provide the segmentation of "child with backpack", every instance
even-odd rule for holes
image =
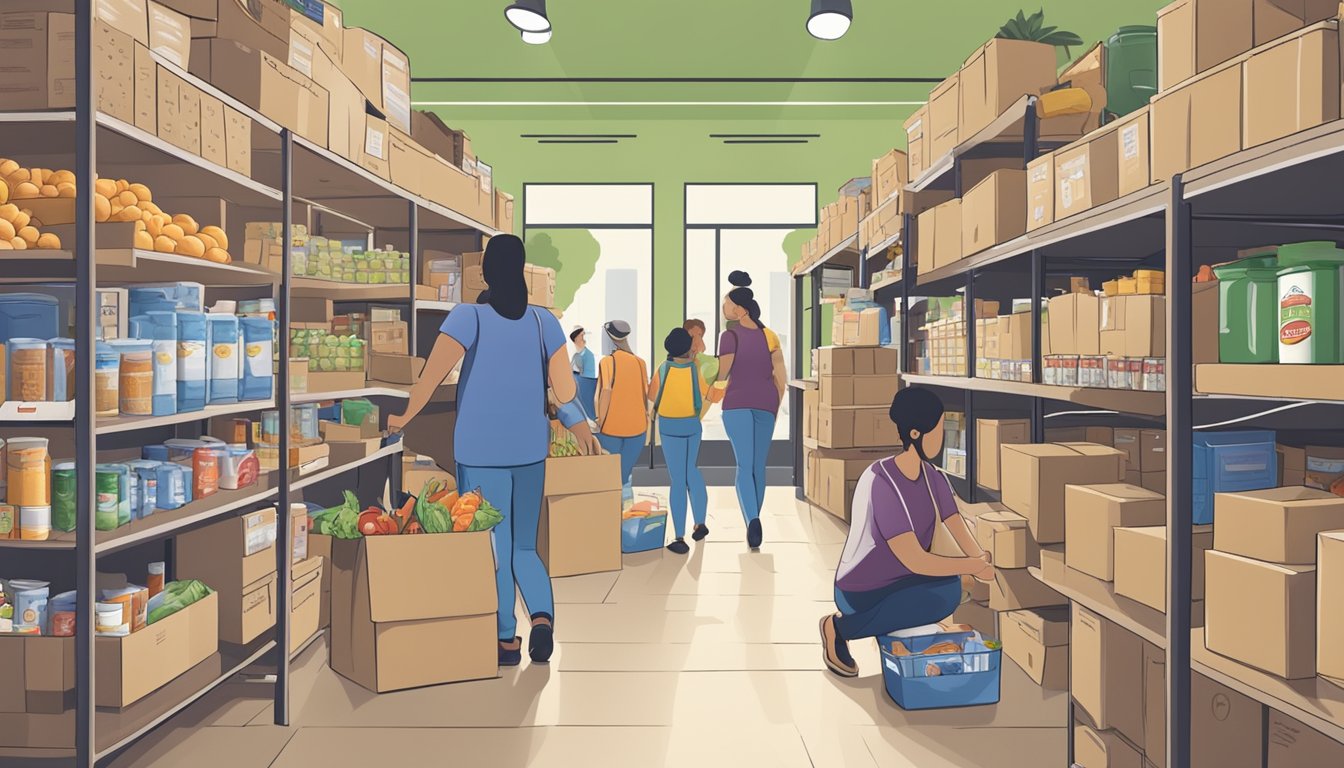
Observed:
[[[698,456],[702,435],[702,406],[708,394],[709,384],[701,375],[691,352],[693,336],[683,328],[673,328],[663,343],[669,357],[656,371],[650,383],[649,394],[662,438],[662,447],[670,477],[670,505],[676,539],[666,547],[669,551],[683,555],[689,553],[689,545],[684,541],[686,512],[688,496],[695,525],[691,538],[699,542],[710,533],[706,523],[708,498],[706,484],[698,466]]]

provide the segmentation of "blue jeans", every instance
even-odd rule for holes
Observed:
[[[735,486],[743,516],[748,523],[758,518],[763,502],[766,484],[766,467],[767,457],[775,425],[776,415],[767,411],[752,409],[732,409],[723,411],[723,422],[734,453],[736,464]]]
[[[700,420],[694,417],[678,418],[667,418],[659,416],[659,428],[662,439],[662,451],[667,464],[670,478],[670,504],[676,538],[684,537],[688,495],[694,521],[698,526],[706,523],[708,498],[706,484],[698,466],[698,457],[703,431]]]
[[[550,577],[537,551],[537,543],[546,463],[540,462],[534,464],[514,467],[476,467],[458,464],[458,487],[465,489],[480,489],[483,497],[503,515],[504,520],[493,529],[497,570],[498,613],[497,617],[498,635],[501,640],[510,641],[516,636],[515,595],[520,590],[529,615],[544,613],[554,618],[554,604]]]
[[[846,641],[889,634],[893,632],[939,622],[953,614],[960,603],[962,593],[961,580],[957,576],[936,577],[911,574],[883,588],[866,591],[846,591],[835,587],[835,603],[841,614],[835,623],[839,636]]]
[[[631,437],[618,437],[600,433],[596,436],[603,448],[610,454],[619,454],[621,458],[621,479],[623,488],[630,488],[632,484],[632,473],[640,458],[646,439],[645,434]]]
[[[596,419],[595,403],[597,386],[597,379],[583,377],[576,373],[574,374],[577,390],[577,399],[590,420]]]

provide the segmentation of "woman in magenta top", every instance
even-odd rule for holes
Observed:
[[[762,531],[759,516],[765,490],[766,461],[779,406],[785,390],[784,361],[778,337],[761,323],[761,309],[753,294],[750,275],[741,271],[733,271],[728,281],[736,287],[725,296],[723,311],[725,319],[736,324],[720,335],[718,385],[711,392],[711,401],[722,401],[724,425],[734,452],[736,467],[735,486],[742,512],[748,527],[747,538],[748,546],[755,550],[761,545]]]

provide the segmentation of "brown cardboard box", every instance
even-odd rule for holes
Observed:
[[[845,521],[849,521],[854,490],[858,480],[872,464],[891,454],[887,451],[837,450],[818,449],[810,452],[807,461],[807,469],[812,491],[808,498],[824,510]]]
[[[995,38],[981,46],[965,61],[959,76],[960,111],[958,131],[962,137],[969,138],[986,127],[1024,95],[1035,95],[1055,85],[1057,68],[1054,46],[1030,41],[1000,39]]]
[[[1065,484],[1095,484],[1119,482],[1123,476],[1123,454],[1113,448],[1087,443],[1005,445],[1001,451],[1002,497],[1004,504],[1028,519],[1033,536],[1041,544],[1064,542]]]
[[[551,578],[621,570],[621,491],[617,490],[564,496],[547,495],[543,503],[537,549]]]
[[[425,363],[423,358],[399,354],[373,353],[370,357],[369,379],[378,381],[406,385],[415,384],[419,379]]]
[[[1234,765],[1249,755],[1262,755],[1265,738],[1262,719],[1263,705],[1198,673],[1193,673],[1191,692],[1191,720],[1192,764],[1193,768],[1219,768]]]
[[[202,91],[199,95],[200,111],[200,135],[201,157],[212,162],[221,167],[227,167],[228,162],[227,139],[224,106],[220,100]]]
[[[166,61],[183,70],[189,70],[191,39],[190,21],[187,16],[151,0],[147,3],[148,19],[148,47]]]
[[[1344,681],[1344,647],[1337,641],[1344,629],[1344,612],[1339,611],[1344,602],[1344,532],[1322,532],[1318,537],[1317,568],[1317,674],[1337,682]]]
[[[1219,325],[1219,287],[1217,281],[1192,284],[1192,345],[1193,363],[1198,364],[1219,362],[1218,349]]]
[[[1088,768],[1143,768],[1144,760],[1143,752],[1116,730],[1097,730],[1081,723],[1074,726],[1074,761],[1076,765]]]
[[[324,628],[330,626],[331,617],[332,559],[333,537],[310,531],[308,551],[310,558],[322,557],[323,561],[320,577],[320,589],[321,595],[319,621],[319,627]],[[409,486],[403,485],[403,489],[410,490]],[[414,492],[418,493],[418,487]]]
[[[1158,91],[1168,91],[1181,82],[1210,69],[1251,49],[1254,43],[1253,18],[1253,0],[1178,0],[1158,11]]]
[[[1151,101],[1151,182],[1169,180],[1174,175],[1234,153],[1241,149],[1242,82],[1240,61],[1232,61],[1206,73],[1175,90],[1159,92]]]
[[[368,326],[369,330],[369,347],[371,352],[400,355],[406,354],[408,347],[408,342],[407,338],[408,328],[406,321],[390,321],[370,322]]]
[[[1151,472],[1166,471],[1166,430],[1127,428],[1115,428],[1114,433],[1114,447],[1126,453],[1126,472]]]
[[[1279,455],[1281,475],[1279,485],[1284,486],[1305,485],[1306,455],[1306,448],[1278,444],[1275,449]]]
[[[1031,342],[1031,314],[1027,312],[1020,312],[1009,315],[999,316],[997,324],[998,352],[1000,358],[1006,360],[1028,360],[1032,359]]]
[[[997,626],[998,613],[990,609],[987,603],[971,599],[963,601],[956,609],[951,618],[953,623],[969,625],[986,636],[999,637]]]
[[[1019,236],[1025,231],[1026,209],[1026,172],[1019,170],[998,170],[977,184],[963,195],[961,207],[961,249],[967,256]]]
[[[1120,197],[1147,187],[1150,181],[1150,107],[1146,106],[1117,121],[1115,130],[1118,168],[1117,192]]]
[[[1113,581],[1115,573],[1114,530],[1123,527],[1162,525],[1166,519],[1166,502],[1163,496],[1134,485],[1120,483],[1099,485],[1070,485],[1065,487],[1066,539],[1066,562],[1069,567],[1104,581]]]
[[[1077,603],[1073,603],[1070,629],[1071,661],[1071,689],[1074,700],[1098,727],[1118,729],[1133,741],[1143,742],[1143,642],[1139,637]]]
[[[1254,45],[1260,46],[1318,22],[1333,19],[1338,14],[1339,8],[1337,0],[1254,0]]]
[[[411,133],[413,138],[438,156],[460,168],[462,163],[462,132],[449,128],[435,112],[416,110],[412,114],[412,124]]]
[[[1126,472],[1126,481],[1140,486],[1154,492],[1165,495],[1167,492],[1167,473],[1164,471],[1144,472],[1138,473],[1136,478],[1131,478],[1130,473]]]
[[[252,152],[251,143],[252,119],[231,107],[225,106],[225,124],[228,168],[245,176],[251,177],[251,156]]]
[[[615,490],[620,491],[621,481],[619,456],[607,454],[596,456],[582,456],[547,459],[544,493],[547,497],[600,493]]]
[[[148,49],[137,44],[134,48],[133,57],[134,77],[133,94],[133,123],[138,128],[153,134],[157,131],[157,106],[158,102],[157,79],[158,66]]]
[[[962,199],[954,199],[933,208],[934,218],[933,269],[949,265],[961,259],[964,254],[962,246]]]
[[[274,545],[276,534],[276,509],[270,508],[190,531],[176,538],[177,578],[198,579],[211,586],[219,595],[219,636],[222,641],[237,644],[250,642],[275,623],[276,560]]]
[[[836,376],[824,375],[819,377],[822,406],[889,406],[899,387],[899,378],[892,375],[878,375],[866,376],[850,375]]]
[[[1044,584],[1033,576],[1028,569],[996,569],[994,581],[989,585],[989,608],[998,611],[1003,611],[1060,606],[1068,603],[1067,598]]]
[[[1055,206],[1054,199],[1054,175],[1055,159],[1053,154],[1046,154],[1032,161],[1027,167],[1027,206],[1026,231],[1032,231],[1053,222]]]
[[[96,703],[99,707],[122,708],[134,703],[216,653],[219,641],[219,593],[213,593],[187,607],[139,631],[123,637],[100,637],[95,639]]]
[[[908,164],[906,153],[897,148],[872,161],[872,187],[871,209],[898,195],[908,180],[906,173]],[[862,210],[860,215],[867,215]]]
[[[998,635],[1004,653],[1015,662],[1039,685],[1048,690],[1067,690],[1069,669],[1069,612],[1066,607],[1005,612],[1000,618]]]
[[[1275,563],[1310,565],[1316,562],[1318,532],[1344,529],[1344,499],[1326,491],[1297,486],[1244,492],[1214,494],[1215,516],[1219,523],[1215,531],[1214,547],[1223,552]]]
[[[937,211],[936,207],[918,214],[916,221],[917,233],[915,259],[915,264],[918,274],[922,275],[933,271],[936,267],[935,248],[936,234],[936,221]]]
[[[310,76],[316,84],[328,91],[328,148],[333,152],[348,159],[357,159],[365,137],[367,103],[362,93],[340,68],[339,58],[324,45],[325,37],[315,43],[308,41],[313,51],[311,72]],[[301,73],[307,74],[297,67]]]
[[[423,170],[429,163],[432,155],[412,140],[410,136],[395,127],[390,127],[389,160],[390,180],[413,194],[420,194],[423,190]]]
[[[373,115],[366,115],[361,147],[351,149],[357,150],[357,162],[367,170],[382,178],[389,178],[389,163],[390,141],[389,129],[385,121]]]
[[[95,15],[97,19],[114,29],[129,35],[139,44],[150,47],[149,18],[147,4],[144,0],[95,0]]]
[[[495,562],[490,532],[412,536],[392,536],[332,541],[332,621],[330,663],[334,671],[366,688],[378,693],[436,684],[494,677],[497,673]],[[454,584],[454,589],[406,589],[409,584]]]
[[[897,371],[897,351],[889,348],[862,348],[830,346],[817,349],[818,370],[814,373],[823,376],[844,376],[895,375]]]
[[[1166,577],[1166,525],[1148,527],[1118,527],[1114,533],[1114,588],[1116,593],[1162,612],[1166,609],[1167,582]],[[1205,599],[1205,551],[1213,546],[1213,526],[1194,526],[1193,535],[1192,598],[1197,601]]]
[[[1246,61],[1243,72],[1243,147],[1253,147],[1337,119],[1340,114],[1340,48],[1336,22],[1326,22],[1278,41],[1265,49],[1257,49]]]
[[[959,73],[953,73],[931,91],[928,103],[928,129],[929,157],[926,163],[931,165],[944,155],[949,153],[960,142],[959,123],[960,100],[959,93]]]
[[[217,38],[237,41],[254,50],[263,51],[282,62],[287,60],[290,30],[291,6],[284,0],[217,0],[215,18],[216,22],[214,34]],[[193,17],[192,11],[177,7],[179,11]]]
[[[1117,124],[1109,124],[1068,146],[1055,152],[1054,174],[1055,178],[1054,213],[1056,221],[1112,201],[1118,196],[1119,154]]]
[[[1166,660],[1165,649],[1160,648],[1144,640],[1143,645],[1143,672],[1144,740],[1141,745],[1149,764],[1165,766],[1166,736]],[[1192,679],[1192,701],[1194,684]],[[1192,678],[1198,676],[1192,672]]]
[[[930,142],[931,136],[928,123],[929,110],[927,105],[921,107],[909,118],[904,123],[907,139],[908,178],[912,180],[916,179],[926,171],[932,159]]]
[[[1285,714],[1268,707],[1268,744],[1266,768],[1321,768],[1327,766],[1344,764],[1344,745]]]
[[[439,483],[450,489],[457,489],[455,477],[449,472],[440,468],[429,456],[418,456],[410,460],[406,460],[410,457],[403,456],[402,469],[402,486],[405,491],[418,496],[428,483],[433,482]]]
[[[1060,85],[1082,90],[1091,99],[1090,108],[1085,113],[1050,116],[1040,121],[1040,133],[1043,138],[1065,141],[1085,135],[1099,126],[1102,110],[1107,101],[1105,76],[1106,58],[1106,45],[1098,42],[1061,71],[1056,82]]]
[[[1065,548],[1063,544],[1055,544],[1053,545],[1040,545],[1041,571],[1043,578],[1053,583],[1063,583],[1066,577],[1067,569],[1065,562]]]
[[[1100,298],[1090,293],[1069,293],[1051,298],[1048,303],[1050,340],[1050,346],[1053,354],[1066,354],[1093,355],[1100,354]]]
[[[1121,295],[1101,298],[1100,354],[1115,357],[1165,357],[1166,311],[1165,295]]]
[[[494,224],[496,229],[503,233],[512,233],[514,228],[514,209],[515,201],[513,196],[496,188],[495,219]]]
[[[160,67],[157,78],[159,97],[158,108],[158,135],[172,144],[195,154],[200,154],[202,141],[200,91],[196,86],[172,73],[168,68]]]
[[[895,424],[890,420],[887,407],[831,407],[822,405],[818,409],[818,423],[817,442],[819,447],[840,449],[893,446],[899,444],[900,440]]]
[[[983,550],[991,554],[993,564],[1000,569],[1018,569],[1037,564],[1039,560],[1039,547],[1029,535],[1026,519],[1010,511],[1005,510],[986,513],[974,521],[975,538]]]
[[[290,630],[290,645],[291,653],[295,651],[305,642],[326,625],[321,623],[322,613],[321,606],[323,594],[322,589],[324,575],[323,556],[312,556],[294,564],[291,575],[292,587]]]
[[[410,70],[409,60],[403,52],[384,40],[382,51],[381,71],[382,77],[382,110],[390,124],[408,133],[411,131]]]
[[[74,707],[75,682],[74,671],[74,639],[70,638],[7,635],[0,637],[0,651],[8,661],[0,675],[3,690],[0,694],[0,713],[60,714]]]
[[[98,62],[96,93],[99,110],[128,123],[135,121],[134,74],[134,39],[129,35],[96,21],[94,39],[94,54]],[[64,21],[59,28],[52,14],[54,31],[59,38]],[[53,82],[53,87],[62,85]]]
[[[1030,422],[1024,419],[976,419],[978,456],[977,482],[983,487],[995,490],[1000,490],[1000,445],[1030,443]]]
[[[48,13],[44,6],[34,11],[9,11],[8,7],[0,15],[0,93],[4,94],[6,108],[21,109],[71,108],[74,104],[74,17],[72,13]],[[111,28],[100,20],[95,25],[95,36],[106,36]]]
[[[1212,549],[1206,552],[1206,645],[1209,650],[1288,679],[1310,678],[1315,675],[1316,576],[1314,567],[1273,564]]]
[[[318,145],[325,147],[328,142],[329,95],[326,90],[287,64],[285,58],[277,58],[262,50],[253,49],[233,40],[215,38],[193,40],[192,74],[202,77],[239,100]]]
[[[524,268],[524,276],[528,284],[528,303],[537,306],[548,308],[553,307],[555,302],[556,274],[554,269],[530,264],[526,264]]]

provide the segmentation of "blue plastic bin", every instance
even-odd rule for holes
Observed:
[[[648,551],[661,548],[665,542],[667,526],[667,513],[645,517],[638,517],[622,520],[622,553],[630,553]]]
[[[891,635],[879,638],[885,686],[889,695],[901,709],[916,710],[973,706],[998,703],[1000,696],[1001,648],[988,648],[978,632],[951,632],[901,638]],[[924,655],[923,650],[944,640],[985,648],[949,654]],[[913,654],[899,657],[891,652],[895,641],[903,643]],[[930,674],[930,664],[938,669],[938,674]]]
[[[1277,486],[1278,466],[1274,430],[1243,430],[1223,432],[1197,432],[1193,438],[1193,522],[1196,526],[1214,523],[1214,495],[1223,492],[1238,492],[1271,488]]]

